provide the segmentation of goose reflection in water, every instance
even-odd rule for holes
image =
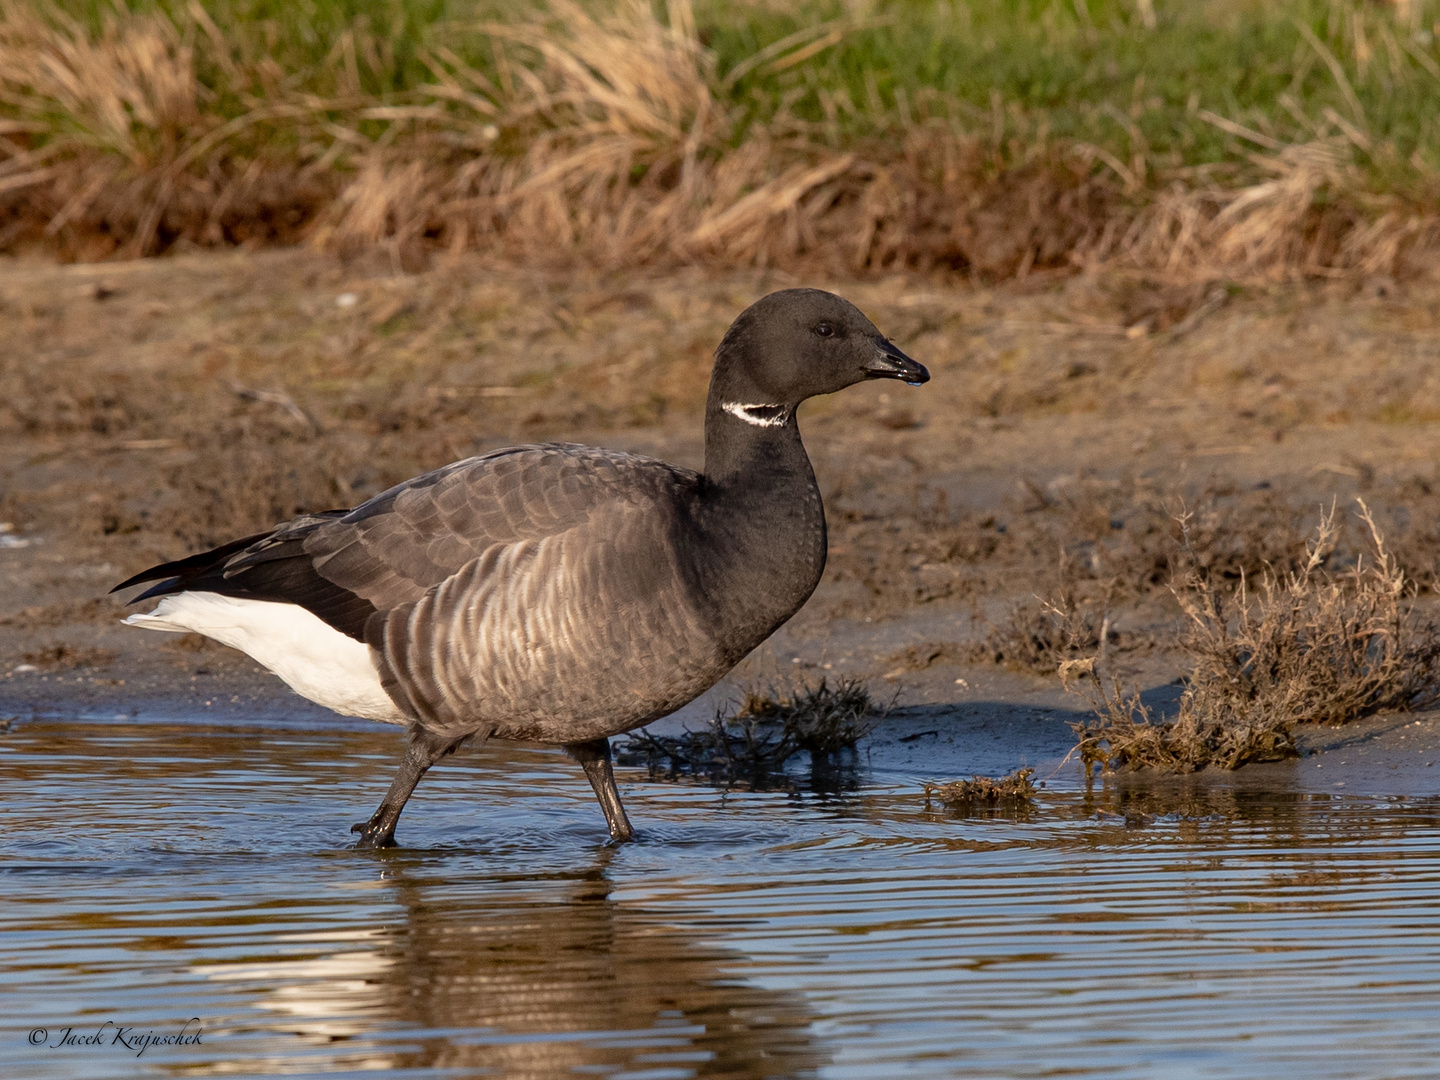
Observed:
[[[306,940],[335,942],[336,951],[309,959],[206,967],[210,979],[267,983],[264,999],[253,1004],[286,1016],[277,1028],[298,1033],[312,1045],[303,1057],[313,1069],[317,1047],[330,1047],[333,1067],[462,1070],[525,1080],[636,1069],[705,1078],[812,1077],[829,1059],[811,1031],[815,1014],[799,992],[760,988],[725,970],[742,962],[739,954],[706,942],[658,915],[615,901],[606,871],[615,849],[598,849],[590,866],[546,880],[455,883],[421,857],[386,858],[384,885],[401,909],[395,922],[363,933],[314,935]]]

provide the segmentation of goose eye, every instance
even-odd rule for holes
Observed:
[[[813,327],[813,331],[818,337],[827,338],[834,336],[835,331],[833,326],[827,322],[822,322]]]

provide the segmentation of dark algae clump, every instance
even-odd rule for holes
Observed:
[[[925,783],[926,804],[933,798],[947,808],[958,810],[1022,805],[1029,802],[1037,791],[1031,779],[1035,771],[1030,768],[1022,768],[996,779],[978,774],[967,780]]]
[[[831,683],[826,679],[795,691],[748,691],[732,713],[729,707],[720,709],[706,727],[676,736],[657,735],[646,729],[633,733],[616,751],[620,764],[648,766],[652,776],[673,779],[683,776],[703,777],[716,782],[761,786],[783,770],[786,761],[803,750],[820,759],[851,748],[870,732],[889,711],[889,705],[877,707],[863,681],[842,677]]]

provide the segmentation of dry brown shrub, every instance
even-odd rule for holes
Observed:
[[[1014,605],[1005,619],[992,627],[982,640],[971,645],[965,658],[973,662],[989,662],[1015,670],[1037,674],[1053,674],[1064,660],[1092,654],[1106,646],[1113,637],[1107,616],[1092,609],[1078,606],[1073,594],[1067,594],[1050,601],[1033,600]]]
[[[1135,692],[1127,695],[1117,680],[1105,686],[1092,664],[1079,670],[1071,665],[1060,668],[1068,686],[1069,678],[1079,675],[1086,679],[1087,688],[1083,693],[1098,719],[1070,724],[1079,739],[1076,750],[1087,769],[1098,761],[1106,770],[1149,768],[1176,773],[1197,772],[1209,766],[1234,769],[1249,763],[1282,760],[1298,755],[1292,730],[1278,715],[1248,714],[1242,719],[1225,715],[1203,715],[1194,707],[1187,708],[1184,696],[1179,714],[1173,720],[1159,721]]]
[[[1361,500],[1358,515],[1367,530],[1368,548],[1347,572],[1336,574],[1323,569],[1340,534],[1333,509],[1324,515],[1307,547],[1309,558],[1298,571],[1266,574],[1255,597],[1244,588],[1228,603],[1220,592],[1199,582],[1177,596],[1192,625],[1189,650],[1199,661],[1191,681],[1206,688],[1199,700],[1207,710],[1237,715],[1256,710],[1277,714],[1297,722],[1340,723],[1380,712],[1422,708],[1440,699],[1440,629],[1414,611],[1413,589],[1388,548],[1369,508]]]
[[[1328,570],[1340,531],[1333,509],[1322,516],[1302,566],[1293,572],[1266,571],[1257,589],[1224,590],[1204,572],[1192,571],[1175,593],[1189,624],[1181,647],[1194,664],[1175,719],[1158,722],[1134,693],[1127,697],[1117,683],[1104,687],[1092,662],[1062,668],[1062,677],[1085,677],[1099,719],[1072,725],[1081,741],[1078,750],[1084,762],[1191,772],[1211,764],[1233,769],[1249,761],[1274,760],[1296,754],[1293,726],[1308,723],[1344,723],[1380,713],[1426,708],[1440,701],[1440,626],[1415,612],[1413,588],[1388,548],[1369,508],[1361,501],[1358,515],[1368,534],[1367,548],[1346,572]]]

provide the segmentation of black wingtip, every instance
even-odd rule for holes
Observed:
[[[252,535],[231,542],[214,549],[178,560],[164,563],[153,566],[127,579],[110,590],[112,594],[145,582],[160,581],[157,585],[128,602],[133,603],[167,592],[178,579],[188,573],[205,570],[271,534],[267,532]]]
[[[157,575],[153,572],[159,567],[141,572],[113,587],[108,593],[112,594],[119,592],[145,582],[155,580]],[[144,597],[136,597],[136,601]]]
[[[179,576],[168,573],[157,574],[151,571],[144,571],[109,590],[112,594],[142,583],[159,580],[155,585],[127,601],[126,606],[175,591],[175,586],[182,580]],[[160,567],[152,570],[162,570],[166,568]]]

